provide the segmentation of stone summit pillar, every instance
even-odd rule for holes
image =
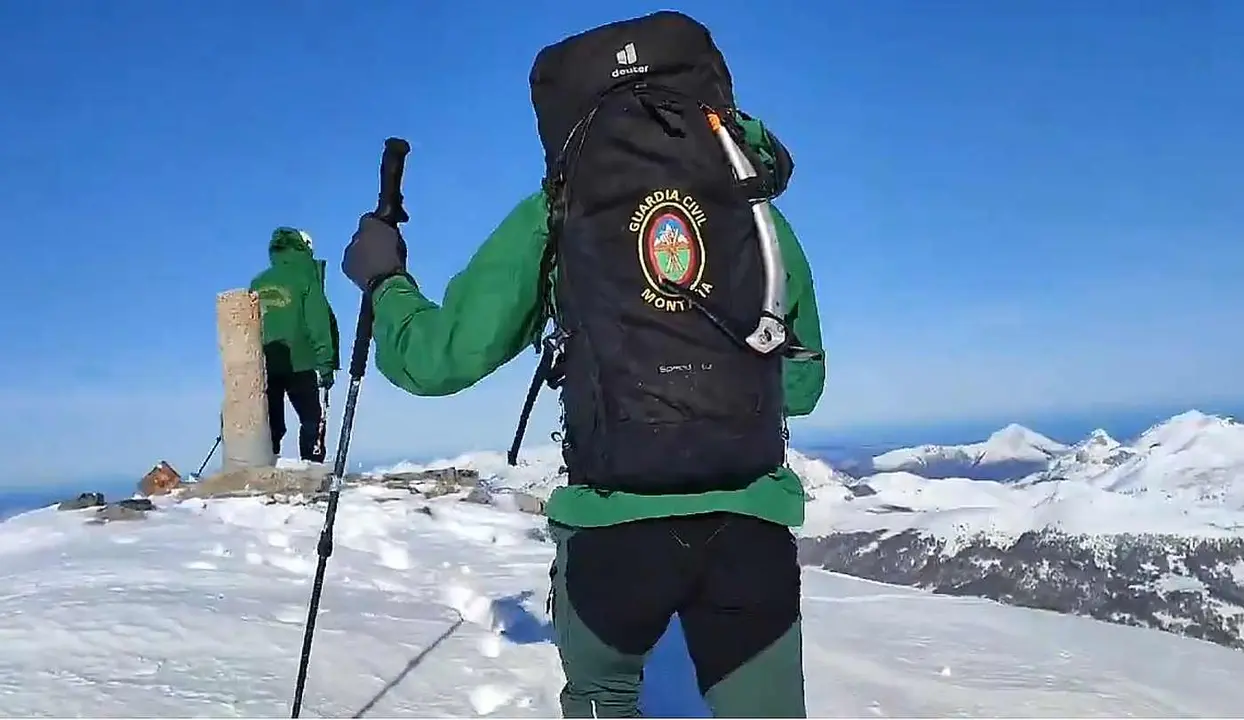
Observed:
[[[262,344],[262,317],[258,295],[243,289],[236,289],[217,294],[217,321],[218,341],[223,367],[222,438],[223,472],[246,468],[275,466],[276,459],[272,447],[265,390],[267,381]]]

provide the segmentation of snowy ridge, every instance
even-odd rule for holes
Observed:
[[[0,689],[6,713],[16,716],[286,716],[295,673],[323,508],[239,498],[177,502],[163,497],[143,521],[88,525],[81,514],[44,509],[0,523]],[[344,490],[311,663],[304,708],[306,716],[555,716],[562,679],[544,606],[552,550],[536,517],[463,502],[452,495],[425,500],[406,491],[363,486]],[[1244,654],[1162,633],[867,582],[810,569],[804,573],[804,658],[810,716],[1202,716],[1227,716],[1244,706]],[[642,702],[648,717],[702,716],[676,625],[651,656]],[[492,479],[497,486],[551,487],[558,475],[533,465]],[[463,458],[484,467],[498,456],[486,454]],[[830,475],[817,490],[836,487]]]
[[[924,445],[913,448],[901,448],[876,456],[872,460],[872,470],[879,472],[907,471],[929,478],[956,477],[990,480],[1003,480],[1031,473],[1049,463],[1051,459],[1065,452],[1067,447],[1036,432],[1017,424],[1012,424],[990,435],[986,441],[964,445]]]
[[[1142,496],[1150,495],[1185,503],[1215,503],[1237,510],[1244,510],[1244,426],[1232,420],[1192,411],[1177,416],[1146,431],[1131,446],[1134,457],[1089,479],[1091,484],[1113,492]]]
[[[1029,459],[1057,452],[1048,468],[1011,484],[949,477],[932,482],[918,474],[905,471],[882,472],[854,480],[828,464],[791,449],[787,463],[802,478],[809,500],[803,535],[879,530],[897,532],[912,529],[949,540],[985,534],[1004,544],[1029,531],[1050,530],[1079,535],[1165,534],[1192,537],[1235,537],[1244,531],[1244,426],[1198,413],[1186,413],[1154,426],[1131,445],[1122,445],[1100,429],[1069,448],[1014,424],[970,448],[975,457]],[[524,451],[517,468],[508,466],[503,453],[480,451],[420,464],[408,463],[377,469],[375,473],[416,471],[447,466],[475,469],[489,489],[518,490],[543,498],[565,482],[559,447],[547,445]]]
[[[1137,451],[1121,444],[1102,429],[1095,429],[1083,440],[1073,446],[1065,453],[1054,458],[1047,470],[1019,481],[1023,483],[1044,482],[1052,480],[1064,480],[1087,481],[1126,461],[1135,455]]]

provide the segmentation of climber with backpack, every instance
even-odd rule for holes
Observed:
[[[542,353],[508,460],[514,465],[532,402],[542,385],[561,392],[561,444],[568,484],[553,491],[544,509],[557,550],[550,571],[550,612],[566,681],[560,697],[564,717],[636,717],[644,660],[677,614],[701,692],[717,717],[805,717],[798,565],[792,528],[802,525],[805,499],[799,478],[786,466],[787,418],[810,414],[822,394],[825,372],[812,272],[792,228],[771,202],[787,188],[794,162],[772,131],[735,107],[731,76],[707,29],[683,13],[664,11],[588,30],[540,50],[529,80],[547,165],[542,189],[519,203],[448,284],[440,306],[425,296],[406,268],[407,246],[398,231],[366,213],[344,254],[343,272],[371,298],[377,367],[393,384],[417,396],[445,396],[470,387],[534,344]]]

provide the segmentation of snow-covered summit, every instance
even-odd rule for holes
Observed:
[[[1244,427],[1232,418],[1208,414],[1195,410],[1191,410],[1170,418],[1149,428],[1140,435],[1133,445],[1137,450],[1146,451],[1161,446],[1169,449],[1207,442],[1231,446],[1239,445],[1244,436]]]
[[[1122,444],[1112,437],[1104,430],[1099,428],[1094,430],[1085,438],[1051,460],[1047,469],[1024,480],[1020,484],[1028,484],[1058,480],[1088,481],[1125,462],[1137,453],[1133,448]]]
[[[1244,510],[1244,426],[1232,419],[1190,411],[1148,428],[1130,447],[1132,457],[1088,479],[1093,485],[1113,492],[1135,495],[1153,495],[1175,501],[1221,504],[1237,510]]]
[[[1067,446],[1019,424],[1012,423],[993,433],[982,443],[965,446],[968,451],[978,453],[980,463],[992,463],[1022,460],[1045,460],[1067,450]]]
[[[991,434],[982,442],[959,445],[926,445],[889,451],[873,458],[872,467],[874,471],[883,472],[907,471],[928,478],[959,477],[986,480],[1012,480],[1032,473],[1044,468],[1052,458],[1067,450],[1066,446],[1019,424],[1011,424]]]

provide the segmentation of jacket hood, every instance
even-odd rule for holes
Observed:
[[[310,240],[310,236],[304,231],[292,227],[282,226],[272,232],[269,248],[270,258],[275,262],[278,256],[285,255],[303,255],[309,259],[313,258],[313,251]]]

